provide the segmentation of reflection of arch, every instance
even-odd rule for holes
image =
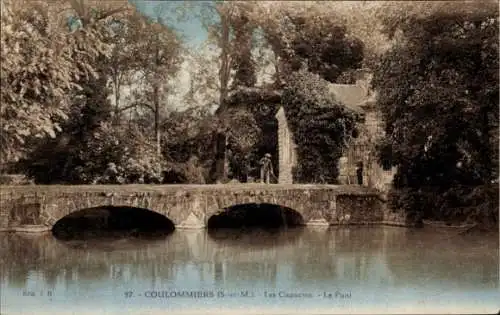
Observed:
[[[211,229],[208,230],[209,239],[215,241],[217,245],[215,246],[223,246],[222,252],[229,250],[233,250],[238,249],[243,251],[243,254],[255,255],[255,250],[260,251],[275,250],[280,247],[297,245],[296,243],[304,233],[305,228],[298,228],[296,229],[265,229],[239,230]],[[259,242],[254,241],[259,238]],[[247,252],[251,248],[251,253]]]
[[[304,225],[304,219],[301,213],[289,207],[271,203],[243,203],[227,207],[209,217],[207,224],[207,228],[222,228],[245,227],[270,227],[295,226]]]
[[[106,232],[114,231],[123,232],[131,232],[132,234],[143,233],[159,233],[172,232],[175,228],[173,222],[165,216],[157,212],[148,209],[125,206],[111,206],[107,205],[105,206],[95,207],[83,209],[73,212],[57,220],[52,228],[52,232],[55,237],[62,238],[71,238],[75,236],[82,236],[89,232],[100,234]]]

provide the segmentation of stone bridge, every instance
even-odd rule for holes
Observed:
[[[60,219],[76,211],[102,206],[126,206],[151,210],[163,215],[172,221],[177,228],[206,228],[209,218],[220,213],[233,206],[247,204],[271,204],[289,208],[300,214],[303,223],[307,225],[334,225],[346,222],[345,217],[349,218],[349,224],[382,224],[407,225],[400,215],[386,209],[385,204],[378,190],[352,185],[270,185],[256,184],[236,184],[234,185],[121,185],[65,186],[59,185],[37,186],[0,186],[0,231],[22,231],[24,226],[30,229],[49,230]]]

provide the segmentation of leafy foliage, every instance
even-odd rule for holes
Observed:
[[[347,143],[352,136],[358,118],[356,114],[349,111],[329,95],[328,82],[317,76],[301,69],[291,77],[290,84],[284,91],[283,98],[288,121],[297,145],[298,165],[294,171],[294,181],[301,183],[336,183],[338,172],[337,164]]]
[[[244,87],[241,87],[231,92],[226,103],[228,110],[219,116],[230,124],[228,125],[229,143],[229,162],[231,177],[244,181],[248,180],[248,176],[256,177],[260,177],[260,166],[259,161],[265,153],[269,153],[273,156],[277,157],[278,139],[277,135],[278,127],[275,116],[281,104],[282,98],[282,94],[280,90],[276,90],[265,87],[256,87],[252,88]],[[276,176],[278,169],[277,158],[272,159]],[[240,125],[241,118],[245,123],[245,127],[241,129],[233,127]],[[230,112],[244,114],[244,116],[234,115],[228,115]],[[247,139],[243,141],[242,135]],[[245,146],[241,145],[246,142]]]
[[[111,47],[103,41],[102,26],[112,14],[118,14],[122,9],[115,8],[96,12],[83,11],[79,1],[61,1],[49,2],[36,0],[27,2],[20,6],[12,1],[3,1],[1,24],[1,74],[2,72],[0,99],[2,106],[0,112],[0,122],[2,126],[0,137],[2,162],[14,161],[26,153],[25,141],[32,137],[42,138],[47,135],[53,137],[60,128],[59,122],[67,118],[67,111],[70,107],[72,91],[82,88],[76,82],[81,78],[96,77],[97,73],[93,65],[100,56],[109,54]],[[63,11],[79,16],[81,27],[71,31],[65,23],[61,21]]]
[[[379,102],[386,121],[387,145],[383,147],[385,154],[391,155],[394,165],[398,165],[398,173],[394,180],[396,206],[425,217],[460,216],[459,212],[449,212],[448,208],[471,209],[467,200],[472,191],[487,189],[492,181],[498,177],[498,68],[498,6],[486,2],[465,10],[453,8],[454,4],[427,8],[428,12],[416,11],[402,19],[388,19],[387,24],[392,32],[396,28],[402,32],[401,39],[384,57],[376,72],[373,83],[379,91]],[[498,207],[487,209],[486,216],[496,211],[498,217]],[[483,191],[485,196],[496,197]],[[499,204],[488,199],[489,204]]]
[[[140,178],[150,181],[160,182],[163,171],[169,167],[163,158],[151,150],[151,142],[146,132],[153,132],[137,124],[127,125],[120,122],[119,89],[131,77],[139,73],[147,84],[143,84],[145,99],[133,104],[135,108],[141,101],[158,113],[159,100],[153,98],[151,90],[159,91],[160,83],[173,75],[179,64],[180,43],[177,36],[171,30],[150,21],[125,7],[96,3],[75,0],[71,1],[61,1],[61,5],[70,11],[71,18],[69,25],[65,23],[60,28],[40,26],[47,38],[40,39],[53,44],[52,38],[60,35],[65,59],[54,59],[53,70],[42,68],[25,80],[28,87],[36,89],[31,81],[48,80],[46,89],[52,86],[61,94],[59,100],[54,96],[27,94],[40,103],[30,103],[30,109],[39,111],[48,120],[44,124],[33,114],[29,117],[32,128],[41,128],[54,139],[45,139],[44,135],[20,130],[23,120],[10,113],[16,113],[14,104],[1,114],[10,122],[3,127],[23,132],[24,138],[29,141],[24,147],[29,154],[18,166],[39,183],[92,183],[100,178],[111,161],[117,166],[121,177],[127,181],[136,181]],[[12,11],[17,14],[14,21],[31,21],[34,13],[30,11]],[[33,2],[32,7],[47,15],[54,13],[51,6]],[[38,62],[30,50],[37,50],[24,45],[20,50],[29,62]],[[9,85],[2,77],[3,95],[20,93],[12,89],[16,83]],[[112,82],[116,97],[114,111],[108,98],[111,93],[108,82]],[[57,71],[66,71],[65,65],[69,74],[61,79]],[[51,112],[48,106],[53,102],[55,112]],[[17,149],[12,145],[6,145],[1,148]],[[25,65],[20,64],[20,71],[25,71]],[[3,138],[8,140],[9,134],[4,132]],[[56,78],[47,77],[45,70]],[[43,61],[52,56],[47,53]],[[27,98],[17,98],[27,103]],[[38,135],[42,140],[32,138]],[[50,131],[49,127],[58,129]]]
[[[345,71],[361,67],[364,56],[364,45],[362,41],[348,32],[344,19],[333,10],[328,10],[328,14],[324,13],[325,5],[321,5],[286,2],[277,3],[255,4],[252,16],[255,24],[260,27],[274,52],[279,58],[279,80],[288,81],[288,75],[298,70],[305,64],[312,73],[319,74],[322,78],[330,82],[336,82],[338,77]]]
[[[252,40],[254,28],[248,16],[245,12],[246,10],[240,9],[238,13],[231,17],[231,24],[235,39],[234,38],[232,53],[233,53],[232,66],[235,71],[234,78],[232,85],[233,89],[239,86],[253,87],[257,83],[255,63],[252,57]]]
[[[135,182],[142,177],[146,182],[151,181],[161,182],[162,174],[165,167],[156,154],[154,145],[149,141],[135,128],[126,128],[120,129],[105,122],[87,137],[84,142],[66,144],[49,140],[38,148],[28,159],[22,161],[29,176],[35,179],[35,183],[46,184],[62,183],[75,184],[91,184],[99,181],[108,167],[108,163],[112,162],[117,166],[118,174],[126,182]]]

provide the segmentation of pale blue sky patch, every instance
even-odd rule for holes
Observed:
[[[185,42],[188,46],[198,46],[207,40],[207,33],[201,22],[198,12],[199,6],[208,1],[189,1],[192,7],[187,10],[186,14],[182,15],[177,13],[185,7],[186,1],[162,1],[140,0],[129,0],[139,11],[145,15],[154,19],[161,18],[165,24],[177,30],[183,35]]]

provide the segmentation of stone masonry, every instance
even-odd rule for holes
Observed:
[[[276,114],[276,118],[278,122],[278,161],[279,175],[278,182],[281,184],[289,184],[293,183],[293,176],[292,172],[293,168],[296,164],[297,160],[296,144],[294,140],[293,136],[288,124],[285,114],[284,108],[282,106]]]
[[[238,184],[234,185],[134,185],[112,186],[106,185],[84,186],[0,186],[0,231],[22,230],[23,227],[32,226],[44,227],[48,230],[60,219],[69,214],[79,210],[107,205],[137,207],[151,210],[160,213],[172,221],[177,228],[205,228],[209,218],[232,206],[253,203],[268,203],[293,209],[301,215],[304,224],[318,225],[316,224],[332,225],[346,223],[345,217],[350,218],[349,224],[381,224],[406,225],[405,220],[386,209],[385,204],[377,190],[356,186],[314,185],[283,185]]]

